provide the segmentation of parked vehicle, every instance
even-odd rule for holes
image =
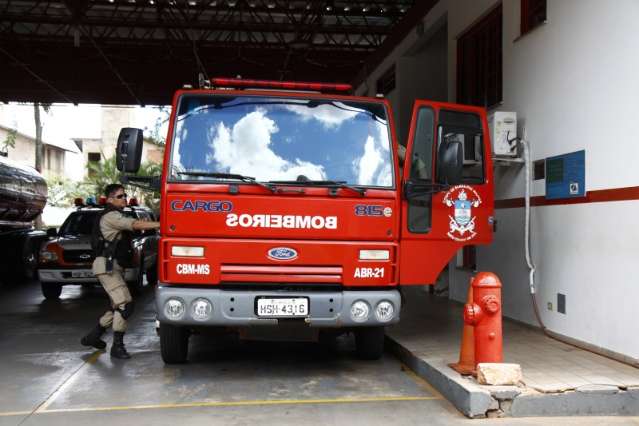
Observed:
[[[200,328],[234,329],[243,337],[262,327],[273,327],[282,332],[294,329],[316,337],[353,331],[360,358],[378,359],[384,351],[384,327],[400,320],[400,286],[431,284],[460,248],[490,243],[493,231],[493,185],[489,135],[485,108],[416,100],[403,165],[390,104],[386,99],[347,95],[348,85],[225,79],[212,79],[212,87],[176,91],[173,102],[161,183],[161,207],[160,282],[155,294],[162,356],[167,364],[187,360],[189,333]],[[139,170],[143,130],[127,128],[120,132],[117,150],[117,166],[130,174]]]
[[[39,255],[38,275],[44,297],[48,299],[56,299],[61,295],[62,286],[72,284],[93,285],[98,283],[98,279],[92,274],[92,264],[94,257],[91,247],[91,237],[92,229],[97,217],[104,208],[104,205],[81,205],[68,216],[58,231],[53,228],[48,231],[50,240],[42,245]],[[157,281],[157,250],[158,236],[155,231],[135,231],[133,240],[134,254],[134,267],[125,269],[125,279],[133,291],[142,289],[146,285],[155,285]],[[133,203],[124,209],[124,214],[140,220],[155,220],[153,212],[148,208],[137,206],[133,198]],[[146,274],[146,284],[144,280]]]
[[[32,221],[43,211],[47,198],[47,185],[43,177],[33,168],[20,165],[0,156],[0,285],[23,281],[34,277],[37,264],[37,258],[40,244],[47,239],[46,232],[35,229]]]

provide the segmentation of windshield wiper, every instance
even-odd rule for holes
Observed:
[[[366,192],[366,188],[359,188],[348,184],[344,181],[324,180],[315,180],[302,179],[298,180],[291,180],[273,181],[269,181],[269,183],[276,184],[306,185],[309,186],[326,186],[330,188],[341,188],[348,189],[359,194],[360,196],[364,196]]]
[[[273,193],[276,192],[276,188],[274,186],[267,183],[263,183],[258,181],[253,177],[230,173],[210,172],[185,171],[177,173],[180,175],[185,175],[199,177],[210,177],[220,179],[230,179],[239,180],[243,182],[260,186],[268,190]]]

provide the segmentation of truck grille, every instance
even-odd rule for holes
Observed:
[[[64,262],[73,263],[90,263],[93,261],[94,257],[90,250],[63,250],[63,258]]]
[[[283,266],[261,265],[228,265],[222,264],[220,282],[235,282],[270,283],[274,282],[287,283],[334,283],[338,284],[342,282],[342,276],[343,268],[340,266]]]

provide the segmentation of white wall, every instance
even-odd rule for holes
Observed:
[[[14,147],[8,147],[7,152],[10,159],[19,163],[19,164],[26,165],[31,167],[35,167],[35,146],[34,141],[19,133],[15,136],[15,143]],[[9,136],[9,132],[3,128],[0,128],[0,142],[3,142]]]
[[[533,160],[584,149],[586,153],[586,191],[639,186],[639,169],[635,163],[639,155],[639,118],[639,77],[639,33],[635,30],[639,17],[639,1],[619,0],[613,3],[594,0],[548,0],[548,22],[522,37],[519,33],[520,1],[503,1],[503,102],[497,109],[517,112],[520,130],[525,125],[531,143]],[[639,297],[639,280],[635,266],[639,257],[639,229],[634,225],[639,209],[638,201],[625,201],[533,207],[533,256],[537,269],[538,298],[544,322],[553,331],[639,360],[639,337],[635,311]],[[478,249],[479,269],[496,271],[504,283],[504,313],[510,317],[535,325],[528,290],[528,273],[523,256],[523,209],[497,209],[498,228],[493,245]],[[448,38],[448,100],[456,101],[456,38],[499,3],[494,0],[455,1],[441,0],[423,21],[432,23],[446,15]],[[498,167],[495,171],[496,199],[524,197],[523,169]],[[468,276],[452,267],[450,296],[464,302]],[[386,60],[385,64],[400,60],[416,41],[412,32]],[[566,294],[566,315],[556,313],[557,293]],[[544,195],[544,181],[534,182],[534,195]],[[372,82],[385,68],[386,64],[371,73]],[[399,99],[405,103],[409,95],[400,87]],[[552,311],[547,309],[548,302],[552,303]]]
[[[517,111],[520,124],[526,127],[534,159],[586,149],[586,191],[639,185],[639,173],[634,159],[639,158],[639,146],[634,139],[639,132],[638,108],[639,84],[635,71],[639,68],[639,37],[634,27],[639,15],[639,3],[631,0],[619,1],[612,7],[609,3],[592,0],[548,1],[548,23],[519,39],[519,2],[504,2],[503,83],[503,103],[498,109]],[[537,269],[538,298],[543,319],[550,330],[637,359],[639,354],[638,328],[634,312],[635,300],[639,300],[639,283],[634,266],[639,258],[639,230],[628,224],[639,212],[639,202],[622,202],[533,207],[533,256]],[[504,281],[505,314],[516,319],[535,324],[527,288],[527,270],[521,255],[523,244],[523,209],[497,210],[498,231],[494,245],[479,250],[479,269],[496,271]],[[498,169],[495,177],[497,184],[496,199],[522,197],[524,188],[523,171]],[[474,9],[475,16],[467,8],[449,11],[449,29],[460,32],[483,12]],[[566,315],[557,313],[557,293],[566,294]],[[457,288],[451,292],[458,300],[466,281],[460,278],[454,281]],[[456,54],[449,54],[449,76],[453,78]],[[535,184],[535,195],[545,195],[543,181]],[[494,2],[485,1],[481,2],[486,7]],[[552,311],[547,308],[548,302],[552,303]]]
[[[397,63],[398,67],[399,101],[395,103],[399,109],[398,135],[402,143],[406,142],[415,99],[426,99],[436,101],[447,101],[447,71],[446,67],[447,47],[447,29],[444,20],[438,29],[433,28],[434,33],[426,35],[425,40],[399,59]]]
[[[14,147],[7,147],[8,158],[22,165],[35,167],[35,141],[21,133],[15,134]],[[59,148],[49,145],[45,145],[44,148],[42,162],[42,172],[45,177],[60,176],[64,175],[66,152]],[[0,127],[0,144],[8,137],[9,133],[6,129]]]

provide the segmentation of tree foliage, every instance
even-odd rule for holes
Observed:
[[[145,139],[159,146],[165,146],[165,136],[162,131],[164,126],[169,120],[171,111],[170,107],[162,106],[158,106],[158,115],[152,128],[147,127],[144,129],[147,134],[145,137]]]
[[[9,148],[15,148],[15,146],[17,135],[17,131],[16,129],[12,129],[7,132],[7,135],[5,139],[0,144],[0,152],[8,153]]]
[[[87,197],[95,195],[89,182],[75,182],[63,177],[51,177],[47,179],[48,195],[46,204],[56,207],[69,207],[73,205],[73,200],[76,198],[82,198],[84,201]]]
[[[113,156],[99,162],[91,162],[88,164],[89,176],[86,182],[96,196],[101,195],[107,184],[120,182],[121,173],[117,170],[116,157]],[[159,201],[160,195],[158,191],[152,191],[144,189],[131,185],[125,185],[125,190],[130,197],[135,197],[141,200],[146,205],[157,213],[159,210]],[[135,176],[161,176],[162,168],[161,164],[150,162],[141,163],[140,169]]]

